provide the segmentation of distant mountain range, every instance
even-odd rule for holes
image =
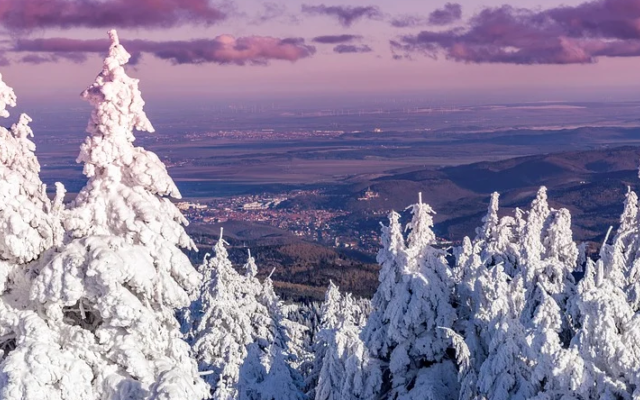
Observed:
[[[636,190],[640,187],[638,168],[640,161],[640,147],[625,146],[616,148],[537,155],[437,169],[431,168],[414,168],[392,171],[382,176],[371,177],[365,175],[352,178],[349,183],[326,186],[321,194],[299,197],[283,203],[281,207],[296,207],[313,209],[338,208],[353,212],[350,219],[368,229],[380,229],[379,222],[387,222],[381,212],[392,209],[400,211],[417,201],[417,193],[422,192],[423,200],[431,205],[437,213],[435,231],[441,237],[457,241],[468,235],[473,236],[487,210],[489,196],[494,191],[500,192],[500,215],[512,213],[516,207],[528,208],[539,186],[547,186],[550,205],[555,208],[565,207],[571,210],[574,240],[591,242],[593,248],[599,248],[610,225],[616,229],[628,186]],[[306,242],[286,231],[268,226],[236,221],[229,221],[224,224],[226,238],[232,245],[230,255],[235,264],[242,265],[246,257],[246,249],[250,247],[261,268],[261,275],[267,275],[275,268],[274,279],[279,290],[286,297],[320,299],[330,278],[344,289],[365,296],[371,295],[376,285],[378,267],[373,258],[353,251],[323,247],[319,244]],[[218,239],[219,226],[196,224],[188,227],[189,234],[204,248],[199,257]],[[379,195],[366,201],[359,200],[368,189]]]
[[[495,191],[500,192],[501,213],[511,212],[514,208],[528,206],[539,186],[548,186],[550,204],[556,208],[564,207],[572,211],[575,241],[601,241],[610,225],[616,225],[622,208],[627,186],[639,187],[638,168],[640,161],[640,147],[625,146],[616,148],[526,156],[494,162],[484,162],[438,169],[410,169],[392,172],[387,175],[352,183],[346,191],[342,188],[330,192],[333,205],[341,204],[348,210],[359,212],[378,209],[391,209],[400,210],[416,201],[418,192],[422,192],[424,201],[429,203],[436,211],[436,230],[441,236],[459,241],[464,235],[472,235],[486,211],[489,195]],[[364,202],[357,200],[369,188],[380,196]]]

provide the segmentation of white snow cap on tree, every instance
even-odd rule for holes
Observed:
[[[201,269],[205,277],[198,300],[192,304],[190,315],[192,321],[191,342],[200,370],[208,373],[203,377],[211,387],[213,399],[220,400],[239,397],[238,382],[240,378],[240,368],[247,353],[246,346],[253,342],[253,330],[251,318],[258,305],[253,288],[246,285],[244,280],[234,269],[229,259],[222,233],[214,248],[215,256],[205,261]]]
[[[30,288],[30,310],[16,312],[16,326],[25,328],[14,330],[16,348],[8,353],[0,367],[0,398],[4,400],[79,399],[187,399],[198,400],[208,396],[207,386],[199,376],[196,363],[190,357],[189,345],[182,340],[175,314],[176,308],[190,305],[189,295],[198,285],[201,278],[179,246],[188,247],[192,244],[181,224],[184,220],[175,206],[162,197],[166,192],[153,185],[160,181],[172,181],[156,156],[132,145],[132,127],[148,128],[148,122],[141,112],[142,104],[136,81],[126,76],[123,66],[129,56],[111,31],[112,44],[102,72],[85,95],[95,107],[88,130],[91,135],[83,145],[81,156],[89,181],[77,197],[71,209],[62,213],[63,223],[70,234],[66,243],[46,253],[32,268],[35,278]],[[24,126],[18,129],[23,137],[27,131]],[[16,367],[27,366],[18,373]]]
[[[251,278],[255,278],[257,276],[258,272],[258,268],[256,264],[255,259],[251,254],[250,250],[248,250],[248,258],[246,263],[244,267],[247,276]]]

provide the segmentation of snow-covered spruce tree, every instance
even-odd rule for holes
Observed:
[[[31,119],[28,115],[22,114],[17,123],[12,126],[10,130],[0,127],[0,232],[0,293],[4,292],[4,285],[14,266],[27,263],[36,259],[46,250],[61,242],[63,234],[59,218],[64,190],[61,184],[57,184],[58,194],[53,204],[46,195],[46,187],[39,178],[40,166],[34,153],[36,145],[28,138],[33,136],[33,132],[29,126]],[[6,106],[16,106],[16,97],[12,89],[3,82],[0,74],[0,116],[5,117],[9,116]]]
[[[471,358],[468,371],[463,371],[459,398],[463,400],[480,398],[493,399],[507,399],[513,396],[526,396],[534,393],[528,382],[531,375],[525,356],[528,350],[524,337],[524,329],[519,320],[524,300],[524,292],[521,278],[516,285],[512,280],[519,272],[520,256],[519,239],[525,228],[520,212],[513,218],[508,216],[498,219],[498,193],[492,193],[487,214],[483,219],[483,226],[476,230],[477,235],[473,241],[465,237],[460,248],[455,249],[456,261],[456,293],[458,318],[455,325],[456,330],[463,336]]]
[[[401,280],[404,266],[406,246],[400,222],[400,215],[392,211],[389,215],[389,226],[382,225],[381,248],[377,255],[377,261],[381,266],[379,277],[379,285],[372,299],[372,311],[363,332],[363,338],[372,355],[379,358],[388,355],[387,340],[388,317],[385,313],[392,298],[396,287]]]
[[[640,353],[638,336],[640,317],[634,313],[623,291],[618,285],[609,265],[604,262],[608,257],[604,253],[598,262],[587,260],[584,278],[578,283],[576,305],[579,310],[577,318],[580,326],[574,339],[573,344],[584,361],[583,375],[585,383],[576,392],[589,399],[629,399],[638,397],[638,365],[640,365]],[[605,247],[603,251],[611,250]]]
[[[571,216],[568,210],[564,209],[556,210],[550,208],[547,201],[546,187],[541,187],[532,203],[531,208],[528,214],[524,236],[522,243],[522,259],[523,275],[525,282],[525,290],[529,291],[539,285],[558,302],[559,306],[564,309],[567,298],[573,294],[575,281],[571,273],[577,268],[578,249],[572,239],[571,222]]]
[[[197,288],[200,277],[179,247],[193,247],[182,226],[187,221],[165,196],[179,197],[179,193],[157,155],[133,146],[133,129],[153,131],[145,115],[137,80],[127,77],[123,67],[131,57],[119,43],[116,31],[110,31],[111,46],[102,71],[94,84],[82,94],[94,107],[88,129],[90,135],[82,146],[78,161],[83,162],[87,183],[62,219],[69,236],[63,245],[47,254],[33,270],[38,274],[31,288],[30,297],[37,312],[20,319],[20,339],[3,364],[2,388],[5,399],[203,399],[207,394],[206,385],[199,376],[196,363],[189,357],[189,345],[182,340],[174,311],[191,303],[189,293]]]
[[[640,249],[639,230],[640,224],[638,220],[638,199],[637,194],[628,187],[624,204],[624,208],[620,218],[620,223],[615,236],[611,245],[604,243],[601,252],[603,263],[608,266],[609,274],[609,279],[619,288],[624,289],[633,305],[634,311],[638,311],[640,305],[635,281],[640,281],[636,276],[640,261],[636,262],[640,257]],[[630,289],[628,293],[626,289]]]
[[[475,385],[470,387],[463,387],[461,392],[469,395],[465,398],[473,398],[477,395],[482,399],[492,400],[527,399],[535,395],[536,391],[531,382],[532,371],[530,365],[534,358],[526,341],[524,329],[519,319],[524,301],[524,291],[522,287],[522,280],[509,281],[501,265],[492,268],[488,277],[488,285],[478,281],[477,290],[485,289],[492,291],[485,296],[492,300],[484,309],[478,317],[486,321],[486,331],[482,333],[483,342],[487,344],[486,350],[487,354],[477,373],[477,384],[473,381],[461,382],[466,385]]]
[[[482,278],[489,274],[489,270],[482,262],[480,255],[480,244],[478,240],[473,242],[465,236],[461,247],[454,249],[456,260],[455,276],[456,280],[455,295],[458,303],[457,310],[457,319],[455,325],[455,331],[460,333],[464,339],[471,358],[469,368],[461,375],[461,390],[459,400],[465,400],[475,398],[477,377],[479,369],[487,354],[487,345],[483,341],[483,334],[486,335],[488,322],[482,318],[488,313],[484,312],[491,304],[489,291],[483,290],[477,291],[476,286],[482,282]]]
[[[311,389],[308,394],[311,399],[320,400],[357,399],[374,399],[374,388],[379,386],[379,368],[375,368],[364,344],[360,337],[361,328],[359,317],[362,313],[357,303],[349,293],[342,295],[337,287],[331,282],[325,296],[325,301],[322,308],[323,313],[321,325],[314,344],[315,361],[313,370],[308,383]]]
[[[35,145],[28,138],[34,134],[28,125],[31,120],[26,114],[22,114],[19,120],[10,130],[0,127],[0,229],[2,233],[0,237],[0,399],[45,399],[46,392],[40,393],[38,383],[47,381],[46,374],[62,365],[81,376],[82,372],[61,352],[54,348],[50,351],[43,349],[35,354],[43,358],[45,365],[40,365],[23,357],[25,347],[33,345],[36,341],[46,342],[47,338],[38,337],[51,331],[33,310],[29,300],[29,292],[33,276],[33,265],[38,262],[44,252],[61,243],[63,234],[59,216],[65,190],[58,183],[56,199],[52,202],[46,197],[46,188],[39,178],[40,166],[34,153]],[[0,117],[9,116],[6,106],[16,106],[16,97],[12,89],[5,84],[0,74]],[[57,382],[62,387],[76,383],[75,377],[68,377],[65,382]],[[57,356],[51,366],[46,365],[46,356]],[[36,368],[45,376],[37,377],[32,372]]]
[[[476,230],[476,237],[473,243],[474,247],[479,247],[482,264],[488,268],[501,263],[509,275],[514,275],[516,269],[519,256],[517,219],[509,216],[498,218],[499,200],[499,193],[495,192],[491,195],[487,214],[482,221],[484,225]]]
[[[192,324],[190,338],[199,366],[211,388],[210,398],[218,400],[236,399],[255,400],[302,399],[301,380],[288,364],[288,339],[284,326],[279,322],[282,317],[278,299],[273,290],[269,279],[263,286],[255,277],[257,270],[254,259],[250,257],[245,267],[247,274],[241,275],[232,268],[222,235],[215,247],[215,257],[206,260],[202,267],[205,279],[200,290],[200,297],[192,306],[189,314]]]
[[[452,399],[458,397],[459,385],[450,331],[456,319],[456,314],[453,304],[453,277],[445,258],[445,252],[432,247],[436,239],[433,230],[432,208],[420,201],[411,207],[413,218],[408,227],[410,231],[406,249],[399,252],[400,279],[393,286],[390,298],[385,309],[373,312],[381,313],[382,319],[370,319],[364,335],[366,339],[373,338],[370,332],[383,331],[382,344],[367,339],[368,347],[384,366],[382,373],[384,386],[376,388],[378,397],[388,399]],[[376,327],[369,324],[382,324]]]
[[[492,195],[488,214],[474,241],[465,240],[461,249],[457,250],[457,289],[458,313],[457,330],[463,334],[472,357],[470,370],[462,381],[461,398],[473,398],[479,395],[489,399],[526,398],[537,396],[541,398],[559,398],[577,390],[589,380],[585,378],[585,364],[576,348],[569,346],[573,333],[572,321],[568,316],[568,300],[574,296],[575,287],[572,272],[577,265],[578,250],[572,239],[570,214],[566,209],[554,210],[548,206],[545,187],[539,190],[526,217],[517,209],[516,218],[505,217],[500,221],[497,216],[497,194]]]
[[[611,245],[604,243],[603,251],[601,251],[603,263],[606,265],[611,275],[609,279],[626,294],[627,298],[631,305],[634,312],[640,311],[640,224],[638,213],[638,197],[629,187],[625,200],[623,213],[620,218],[620,224]]]
[[[191,322],[190,340],[201,371],[206,371],[205,379],[211,387],[211,398],[223,400],[238,398],[238,381],[240,377],[240,368],[247,354],[246,346],[254,342],[254,333],[252,318],[268,319],[267,310],[256,301],[257,288],[246,284],[247,280],[234,270],[229,258],[221,232],[220,239],[214,248],[216,256],[206,260],[201,268],[204,278],[200,293],[199,299],[193,303],[189,314]]]
[[[502,312],[508,311],[512,304],[502,297],[507,291],[500,289],[506,287],[511,275],[516,275],[520,251],[517,239],[516,219],[505,215],[501,220],[498,216],[499,194],[495,192],[491,195],[487,213],[480,228],[476,229],[476,238],[472,241],[465,236],[461,247],[454,249],[456,257],[456,269],[455,267],[457,311],[456,331],[462,334],[471,356],[470,370],[465,373],[461,385],[460,399],[476,398],[478,391],[476,381],[483,363],[489,354],[492,336],[490,333],[495,330]]]
[[[525,293],[525,303],[520,320],[526,331],[527,340],[530,345],[530,354],[535,356],[531,382],[538,396],[565,396],[579,388],[583,383],[583,376],[579,370],[582,362],[575,349],[570,349],[569,345],[574,334],[572,321],[569,317],[567,302],[575,293],[575,283],[572,273],[577,267],[578,249],[572,239],[570,212],[565,209],[555,210],[550,208],[547,203],[546,188],[541,187],[528,214],[522,246],[522,275],[515,279],[522,279]]]
[[[291,339],[291,331],[300,328],[284,317],[282,303],[276,293],[270,276],[267,276],[262,285],[262,290],[257,298],[259,303],[268,310],[268,319],[259,319],[266,325],[255,325],[258,333],[255,345],[259,346],[263,353],[262,360],[262,367],[267,374],[250,382],[245,380],[241,385],[241,397],[250,400],[298,400],[304,398],[303,390],[304,380],[300,372],[293,367],[300,365],[308,355],[305,348],[300,348],[300,343],[294,343]],[[244,393],[242,387],[247,383],[246,387],[255,394],[250,396]],[[245,378],[252,375],[242,375]]]

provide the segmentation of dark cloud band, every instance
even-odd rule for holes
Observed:
[[[335,44],[346,43],[361,39],[363,37],[358,35],[342,34],[344,35],[331,35],[319,36],[312,39],[312,42],[323,44]]]
[[[371,19],[378,20],[383,18],[383,14],[378,7],[374,6],[327,6],[323,4],[315,6],[305,5],[302,6],[302,11],[310,15],[324,15],[336,18],[343,26],[348,27],[358,20],[363,19]]]
[[[396,58],[418,52],[434,57],[443,54],[448,58],[457,61],[476,63],[548,64],[594,63],[598,57],[625,57],[640,56],[640,0],[596,0],[573,7],[561,7],[540,11],[534,11],[506,6],[485,9],[467,21],[464,27],[441,31],[424,31],[414,35],[406,35],[391,41],[392,48],[396,53]]]
[[[220,8],[215,6],[208,0],[0,0],[0,25],[12,31],[27,30],[39,28],[73,28],[77,27],[100,28],[166,28],[188,23],[192,23],[209,25],[218,22],[226,17],[226,13]]]
[[[242,65],[249,64],[265,64],[273,60],[282,60],[294,62],[303,58],[309,57],[315,53],[315,47],[305,44],[304,40],[296,38],[282,39],[267,37],[255,36],[235,38],[228,35],[222,35],[212,39],[202,39],[186,41],[172,41],[160,42],[141,40],[121,41],[134,57],[132,61],[134,65],[140,54],[151,54],[158,58],[170,61],[175,64],[198,64],[209,63]],[[64,59],[80,62],[90,53],[104,53],[109,46],[108,40],[80,40],[60,38],[18,40],[10,51],[30,53],[22,57],[23,62],[39,63]]]
[[[334,47],[333,51],[336,53],[340,54],[357,53],[368,53],[373,51],[373,49],[367,45],[352,45],[342,44]]]
[[[457,21],[461,19],[462,15],[462,8],[460,4],[451,3],[447,3],[442,9],[438,9],[433,11],[429,16],[428,21],[431,25],[447,25]]]

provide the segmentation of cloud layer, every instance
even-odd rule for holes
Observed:
[[[327,6],[322,4],[317,6],[305,5],[302,6],[302,12],[311,15],[324,15],[336,18],[344,27],[349,27],[358,20],[363,19],[370,19],[379,20],[383,18],[383,14],[377,6]]]
[[[428,21],[431,25],[447,25],[457,21],[461,19],[462,15],[462,8],[460,4],[452,3],[448,3],[441,9],[437,9],[432,12],[429,16]]]
[[[226,18],[225,12],[212,4],[209,0],[25,0],[0,0],[0,25],[11,31],[20,31],[45,28],[72,28],[76,27],[99,28],[164,28],[176,26],[186,23],[195,23],[209,25]]]
[[[343,34],[344,35],[331,35],[319,36],[312,39],[312,42],[324,44],[335,44],[351,42],[351,41],[358,40],[363,37],[359,35]]]
[[[339,54],[352,53],[368,53],[373,51],[373,49],[367,45],[355,45],[341,44],[336,46],[335,46],[333,50],[334,52]]]
[[[640,0],[596,0],[573,7],[562,7],[541,11],[534,11],[506,6],[485,9],[470,19],[464,28],[456,28],[444,31],[424,31],[414,35],[406,35],[390,42],[397,56],[409,56],[413,53],[418,52],[434,57],[442,53],[448,58],[457,61],[476,63],[551,64],[592,63],[599,57],[623,57],[640,56]]]
[[[430,13],[428,17],[412,14],[401,15],[391,19],[390,24],[395,27],[400,28],[404,28],[434,25],[442,26],[443,25],[448,25],[460,20],[462,16],[462,8],[460,4],[454,3],[447,3],[443,8],[437,9]]]
[[[175,64],[200,64],[209,63],[242,65],[249,64],[265,64],[272,60],[282,60],[294,62],[303,58],[309,57],[315,53],[315,47],[305,44],[304,40],[296,38],[284,39],[269,37],[254,36],[235,38],[228,35],[222,35],[212,39],[201,39],[186,41],[167,41],[161,42],[142,40],[122,40],[123,44],[133,56],[132,63],[136,63],[141,54],[150,54],[158,58],[169,61]],[[25,39],[17,41],[11,51],[29,53],[21,58],[22,62],[38,63],[58,61],[64,59],[80,62],[84,60],[87,54],[94,53],[105,53],[109,46],[108,40],[80,40],[59,38],[49,39]]]

